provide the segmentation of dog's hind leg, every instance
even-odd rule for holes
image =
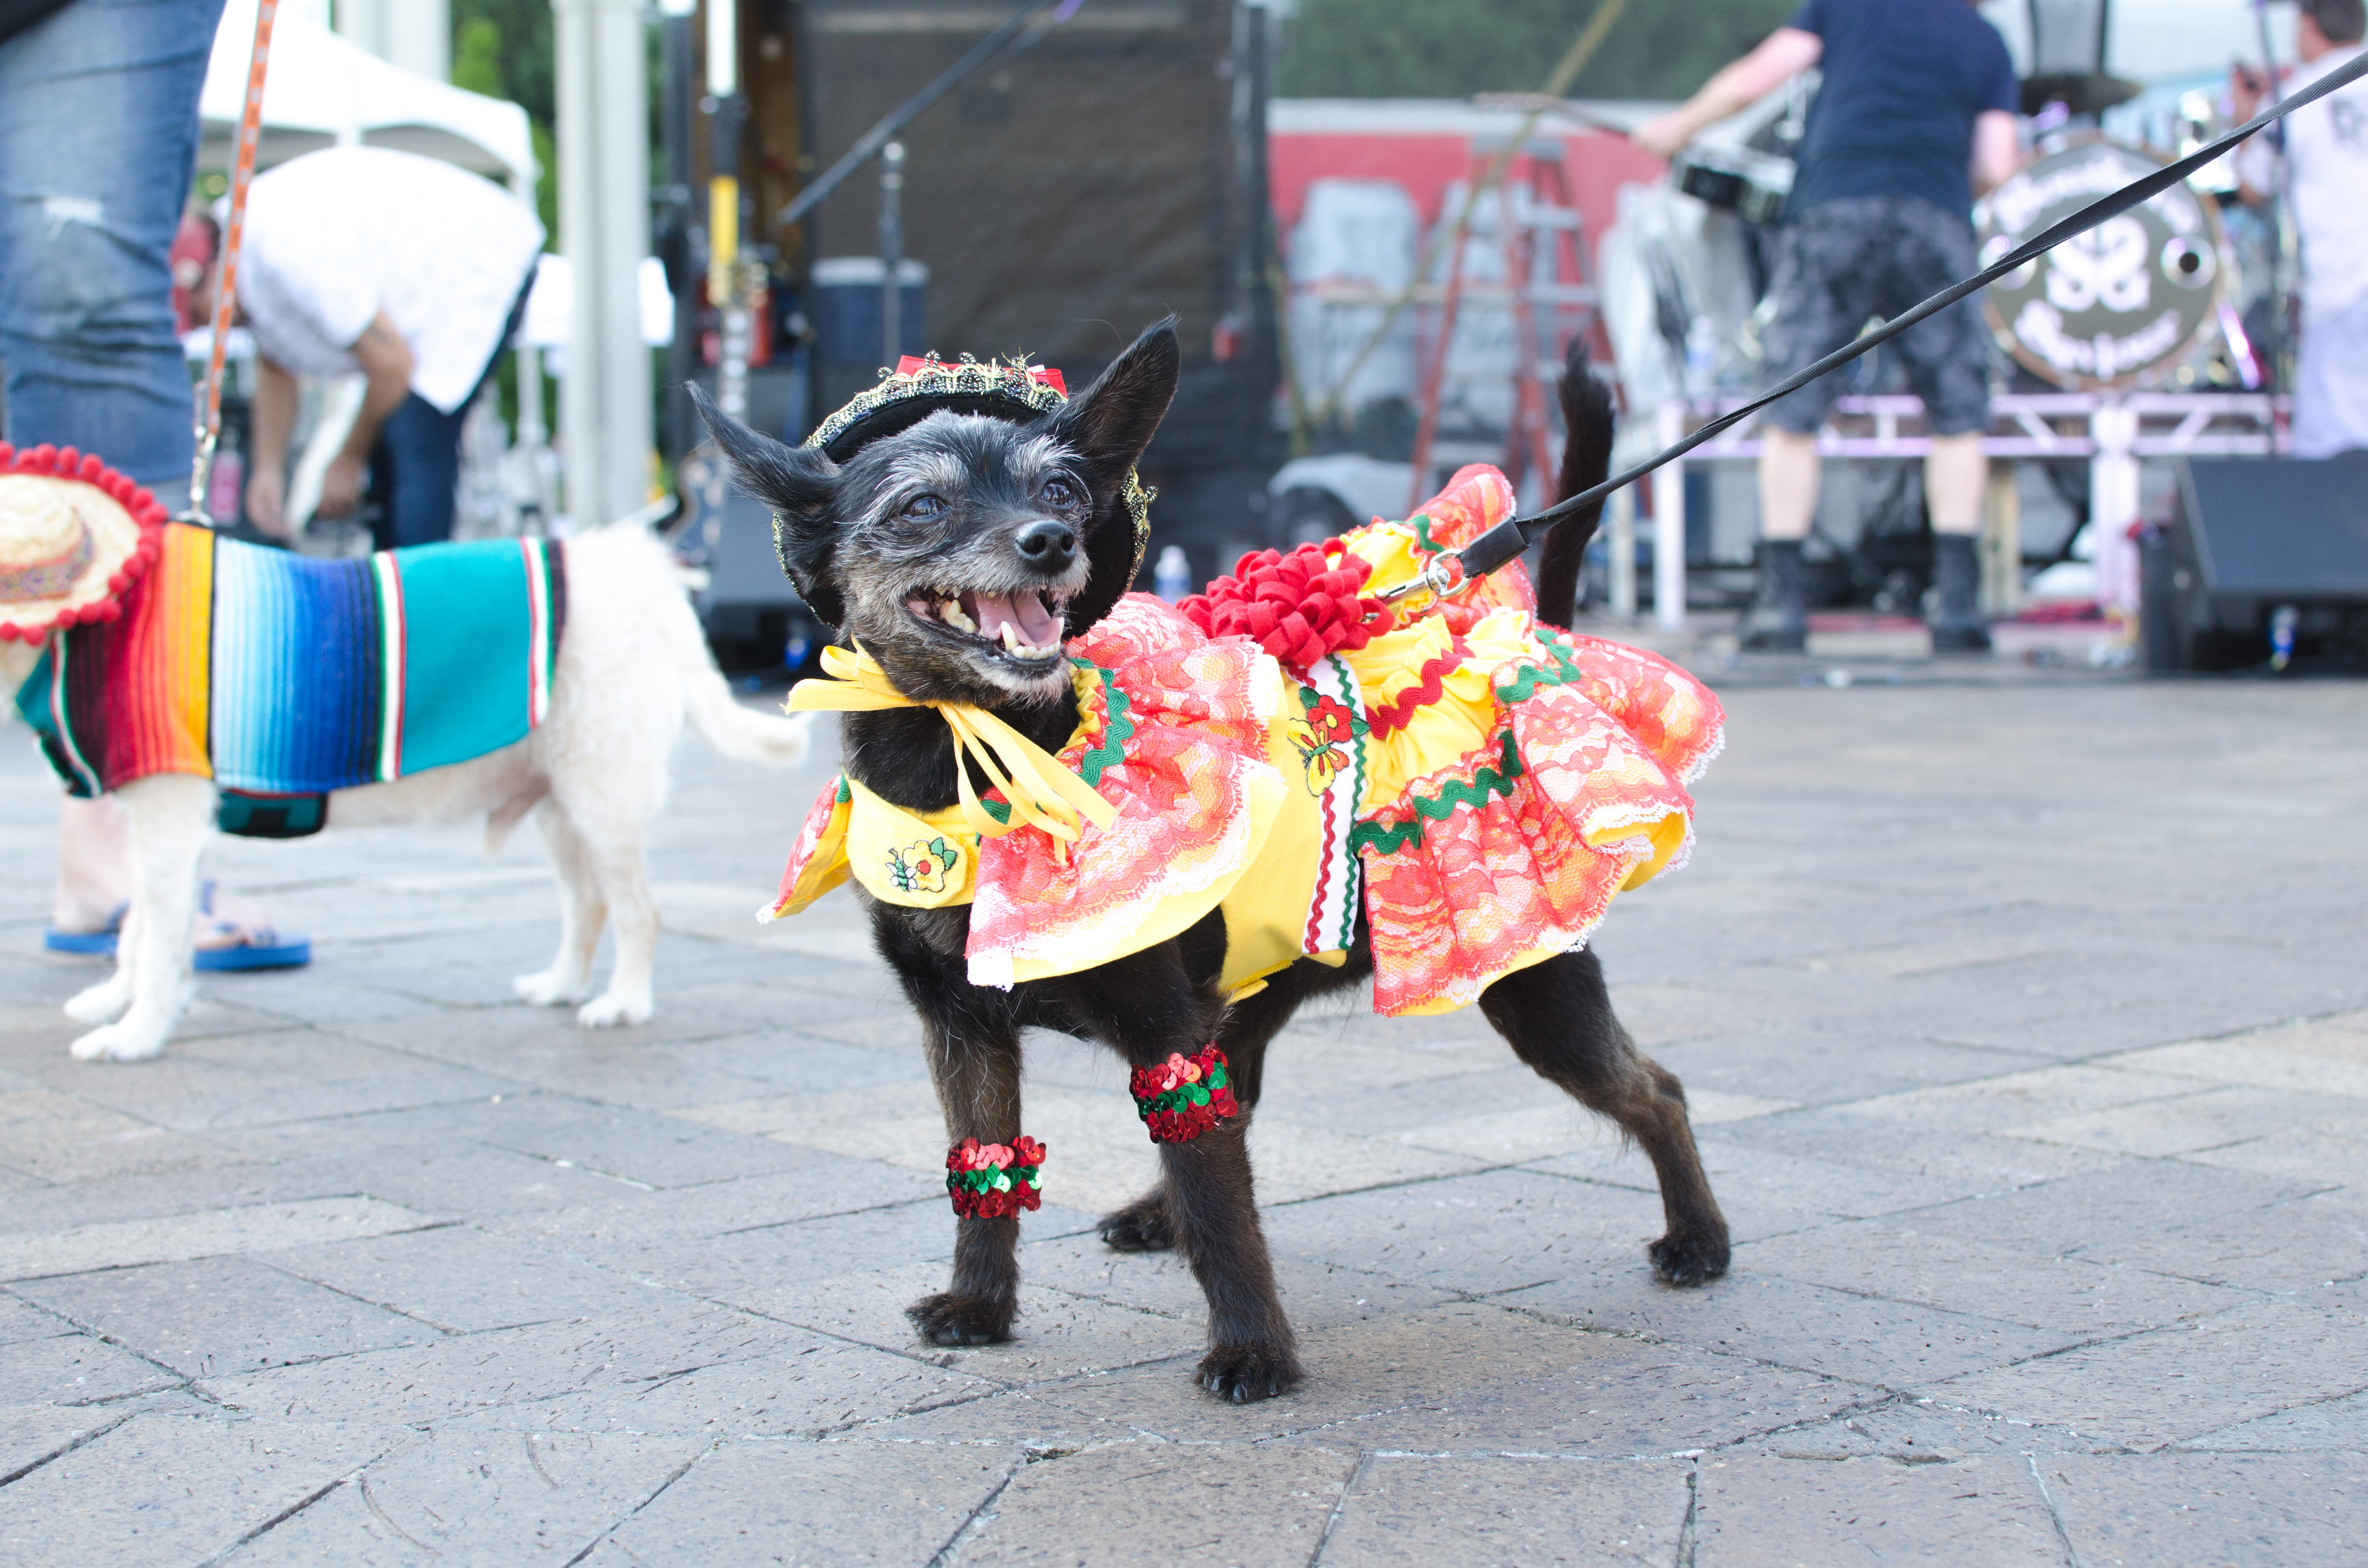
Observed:
[[[653,973],[659,915],[648,883],[643,851],[643,821],[618,837],[588,840],[589,860],[609,913],[615,941],[614,958],[608,988],[578,1009],[578,1022],[588,1028],[646,1022],[654,1013]]]
[[[138,1061],[159,1055],[188,999],[199,858],[212,826],[217,795],[211,780],[182,775],[156,775],[127,784],[119,795],[131,815],[134,886],[131,910],[120,937],[117,973],[68,1003],[69,1013],[85,1021],[121,1013],[116,1020],[80,1037],[69,1048],[75,1058],[86,1061]]]
[[[591,864],[588,848],[557,801],[547,797],[536,811],[535,820],[562,889],[561,931],[557,953],[548,970],[515,978],[514,990],[523,999],[538,1006],[578,1003],[588,994],[598,939],[607,916],[607,907]]]
[[[1643,1147],[1655,1167],[1664,1203],[1666,1233],[1647,1248],[1658,1274],[1672,1284],[1699,1284],[1725,1274],[1729,1261],[1728,1229],[1706,1181],[1691,1129],[1682,1086],[1677,1077],[1638,1051],[1611,1009],[1599,961],[1592,950],[1563,954],[1499,980],[1482,994],[1480,1007],[1525,1063],[1591,1108],[1613,1119]]]

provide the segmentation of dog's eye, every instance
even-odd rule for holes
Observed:
[[[935,517],[946,509],[947,504],[942,498],[933,494],[924,494],[907,502],[902,509],[902,514],[907,517],[923,518]]]
[[[1076,505],[1081,498],[1076,486],[1066,478],[1056,476],[1045,482],[1040,493],[1041,498],[1049,506],[1063,508]]]

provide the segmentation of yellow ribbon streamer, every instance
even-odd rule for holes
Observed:
[[[859,647],[853,651],[826,646],[821,656],[826,678],[802,681],[791,690],[787,710],[866,711],[916,707],[935,709],[952,732],[961,812],[967,828],[984,837],[998,837],[1022,825],[1035,826],[1061,842],[1075,842],[1080,835],[1079,816],[1108,828],[1118,810],[1053,756],[996,716],[971,704],[916,701],[896,690],[880,665]],[[965,758],[975,763],[1010,806],[1011,821],[1000,824],[987,812],[975,793]]]

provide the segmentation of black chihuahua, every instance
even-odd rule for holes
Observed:
[[[874,658],[905,696],[985,708],[1050,753],[1059,751],[1079,721],[1062,642],[1106,615],[1138,565],[1124,487],[1175,393],[1180,359],[1171,323],[1148,330],[1084,392],[1029,421],[940,409],[835,461],[820,449],[784,447],[700,403],[742,487],[773,509],[784,566],[809,604]],[[1041,1026],[1105,1043],[1137,1068],[1216,1042],[1227,1059],[1240,1113],[1193,1141],[1161,1144],[1161,1182],[1100,1223],[1101,1239],[1117,1250],[1181,1249],[1210,1301],[1210,1350],[1197,1369],[1201,1386],[1239,1403],[1282,1393],[1303,1376],[1259,1225],[1246,1139],[1269,1043],[1303,1001],[1369,977],[1372,960],[1362,930],[1345,967],[1300,962],[1230,1007],[1217,986],[1228,940],[1222,914],[1212,913],[1178,937],[1082,972],[993,990],[966,978],[967,905],[922,910],[886,904],[860,892],[869,908],[877,944],[916,1007],[951,1140],[1011,1145],[1020,1133],[1021,1030]],[[1525,1063],[1634,1137],[1655,1164],[1668,1231],[1647,1249],[1659,1276],[1674,1284],[1701,1284],[1727,1269],[1729,1233],[1702,1173],[1678,1078],[1640,1054],[1611,1008],[1598,958],[1585,950],[1563,954],[1498,980],[1478,1006]],[[846,714],[842,737],[848,778],[916,814],[951,808],[959,791],[945,721],[927,707]],[[922,1335],[941,1346],[1008,1340],[1018,1299],[1017,1216],[960,1219],[951,1288],[908,1309]],[[1609,463],[1611,414],[1606,392],[1580,372],[1565,378],[1562,398],[1571,435],[1560,483],[1565,495],[1601,478]],[[1585,528],[1564,527],[1541,568],[1543,619],[1567,621]]]

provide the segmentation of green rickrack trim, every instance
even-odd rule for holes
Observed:
[[[1431,519],[1425,514],[1418,513],[1407,519],[1407,526],[1412,529],[1424,551],[1434,555],[1443,548],[1435,542],[1430,534]]]
[[[1460,807],[1482,808],[1491,796],[1508,796],[1524,769],[1509,728],[1501,738],[1501,768],[1483,765],[1475,769],[1471,781],[1450,779],[1433,799],[1411,798],[1414,813],[1403,822],[1388,825],[1369,822],[1359,824],[1351,833],[1350,845],[1354,852],[1371,848],[1378,855],[1390,855],[1421,841],[1425,821],[1445,821]]]
[[[835,804],[847,804],[851,802],[851,790],[845,775],[841,774],[837,780],[837,790],[835,797]]]
[[[1554,672],[1543,670],[1533,664],[1523,668],[1514,681],[1494,688],[1498,703],[1508,706],[1526,700],[1542,687],[1552,687],[1577,682],[1584,679],[1584,673],[1557,640],[1549,635],[1540,635],[1537,640],[1557,666]]]
[[[1184,1085],[1175,1089],[1138,1101],[1139,1118],[1147,1120],[1154,1112],[1176,1112],[1190,1106],[1205,1106],[1210,1103],[1212,1090],[1226,1087],[1230,1081],[1225,1066],[1217,1065],[1211,1068],[1201,1082]]]
[[[1105,699],[1104,727],[1100,744],[1086,752],[1076,771],[1088,787],[1098,786],[1104,770],[1123,761],[1125,743],[1132,738],[1135,728],[1131,717],[1131,699],[1110,673],[1084,659],[1071,659],[1080,668],[1091,669],[1100,681]]]

